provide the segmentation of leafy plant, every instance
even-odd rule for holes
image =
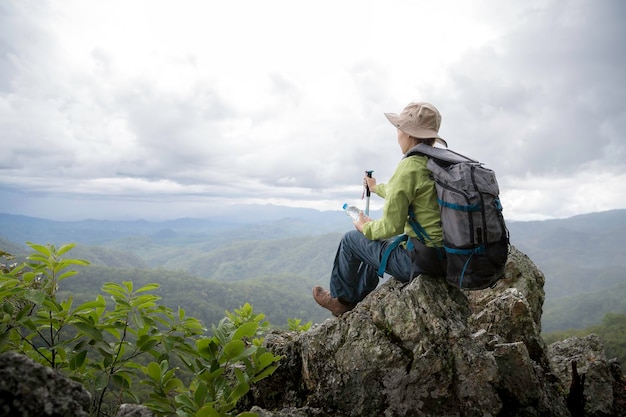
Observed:
[[[93,394],[92,415],[99,416],[113,412],[121,401],[139,402],[140,398],[132,389],[135,382],[148,375],[146,385],[153,389],[146,404],[157,414],[177,414],[181,416],[230,416],[238,400],[250,390],[250,385],[271,374],[276,368],[279,358],[261,347],[260,333],[268,325],[261,322],[263,315],[254,314],[252,307],[247,303],[233,314],[229,312],[217,327],[213,327],[213,337],[204,337],[205,330],[197,319],[188,317],[180,307],[177,312],[158,304],[160,297],[149,292],[159,289],[159,284],[148,284],[136,289],[131,281],[104,284],[102,289],[114,305],[107,305],[106,298],[99,294],[95,300],[74,306],[72,297],[62,300],[57,299],[58,283],[78,273],[68,267],[89,265],[87,261],[63,258],[75,245],[69,244],[59,247],[27,243],[35,251],[23,264],[3,265],[0,271],[0,351],[12,350],[26,355],[38,362],[63,372],[81,383]],[[190,382],[185,384],[177,373],[184,374],[191,374]],[[182,370],[171,364],[176,362],[183,363],[186,369]],[[2,256],[10,260],[9,255],[3,252]]]
[[[56,369],[67,368],[68,364],[65,346],[71,340],[62,340],[64,330],[71,320],[70,310],[72,302],[71,298],[61,303],[57,302],[55,295],[59,282],[75,274],[77,271],[64,271],[71,265],[88,265],[86,261],[61,259],[62,255],[72,249],[74,245],[65,245],[57,250],[53,245],[45,246],[29,243],[36,252],[28,257],[26,262],[4,270],[0,279],[0,299],[2,299],[2,320],[0,324],[0,332],[2,336],[0,350],[14,350],[27,355],[33,359]]]
[[[152,386],[154,394],[148,404],[152,410],[164,415],[171,414],[174,410],[180,416],[216,417],[227,416],[236,407],[237,403],[250,389],[250,384],[255,383],[272,374],[277,367],[277,361],[281,358],[274,355],[261,346],[262,340],[256,337],[260,328],[266,327],[267,323],[261,323],[263,316],[254,314],[252,307],[246,303],[242,308],[236,309],[234,314],[226,311],[226,316],[217,327],[213,326],[213,337],[196,340],[196,347],[200,357],[195,357],[185,365],[193,372],[195,377],[189,387],[179,394],[184,384],[175,377],[164,362],[159,363],[153,362],[142,369],[148,378],[146,382]],[[241,417],[255,416],[254,413],[243,412],[237,415]]]
[[[291,331],[304,332],[308,331],[311,327],[312,325],[312,321],[308,321],[307,323],[303,324],[301,324],[302,320],[300,319],[292,318],[288,318],[288,329]]]

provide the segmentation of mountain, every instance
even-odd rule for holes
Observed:
[[[626,250],[623,244],[623,237],[626,233],[626,210],[614,210],[600,213],[594,213],[572,217],[567,219],[525,222],[512,222],[508,224],[511,236],[511,243],[528,255],[547,276],[545,289],[547,298],[555,298],[587,293],[594,290],[611,288],[626,281],[624,272],[626,268]]]
[[[297,236],[315,235],[344,230],[350,226],[349,219],[339,211],[321,211],[309,209],[268,206],[237,206],[228,211],[213,213],[205,218],[197,219],[186,218],[163,221],[130,220],[126,221],[101,220],[57,221],[18,215],[0,213],[0,237],[10,241],[23,243],[28,241],[57,244],[75,242],[82,244],[99,245],[139,236],[171,244],[186,244],[211,241],[219,242],[245,240],[266,240]],[[372,212],[373,217],[379,213]]]
[[[78,245],[71,253],[72,257],[86,259],[97,265],[130,269],[160,269],[176,271],[199,278],[230,285],[239,282],[264,282],[267,288],[286,286],[299,289],[288,296],[303,305],[308,305],[310,286],[318,284],[326,286],[337,245],[342,234],[351,227],[350,220],[340,211],[328,212],[300,209],[254,208],[248,207],[225,214],[214,213],[213,217],[204,219],[180,219],[160,222],[89,220],[73,222],[61,222],[11,215],[0,215],[0,249],[17,254],[27,241],[58,244],[75,241]],[[626,232],[626,210],[612,210],[564,219],[526,222],[508,222],[512,244],[527,255],[545,275],[546,302],[544,307],[543,330],[550,331],[585,327],[598,323],[607,312],[625,313],[626,256],[621,241]],[[315,316],[315,312],[301,309],[291,316],[305,318],[301,313]],[[271,292],[262,291],[263,296],[271,297]]]

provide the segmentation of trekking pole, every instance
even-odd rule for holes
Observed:
[[[365,184],[366,198],[365,215],[369,216],[369,212],[370,200],[371,192],[367,183],[366,181]],[[371,178],[374,171],[372,170],[367,170],[369,171],[365,171],[367,177]]]

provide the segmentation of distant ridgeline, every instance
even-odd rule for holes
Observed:
[[[0,214],[0,248],[10,253],[26,252],[25,242],[61,244],[74,241],[79,245],[71,253],[72,257],[87,259],[100,267],[97,271],[82,273],[97,274],[118,280],[141,276],[161,280],[164,287],[171,281],[198,279],[199,284],[187,284],[187,288],[210,282],[203,287],[217,289],[218,285],[240,285],[229,291],[250,299],[229,298],[233,304],[250,301],[259,310],[271,316],[261,305],[273,306],[272,298],[288,298],[294,309],[275,315],[278,325],[287,317],[313,318],[317,321],[327,316],[311,301],[310,289],[314,284],[327,285],[333,258],[342,233],[352,228],[350,221],[341,211],[325,212],[301,209],[273,209],[259,212],[259,219],[250,224],[249,207],[246,216],[234,211],[229,217],[217,217],[210,219],[181,219],[161,222],[88,220],[72,222],[62,222],[19,216]],[[622,243],[626,230],[626,210],[616,210],[572,217],[567,219],[523,222],[508,222],[512,244],[530,257],[546,276],[545,290],[546,300],[542,322],[544,332],[585,327],[600,323],[606,312],[626,313],[622,300],[626,299],[626,259]],[[223,317],[223,309],[234,308],[232,304],[222,306],[217,299],[217,304],[205,309],[207,317]],[[172,299],[184,300],[185,287],[178,282],[165,292]],[[125,272],[118,271],[105,273],[106,268],[123,268]],[[169,275],[162,270],[179,271]],[[159,268],[156,273],[148,272],[154,268]]]

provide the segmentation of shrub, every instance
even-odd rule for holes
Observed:
[[[142,381],[149,390],[145,403],[156,415],[203,416],[231,416],[239,398],[248,392],[250,385],[268,376],[276,369],[279,358],[261,346],[262,330],[267,327],[262,315],[253,313],[252,305],[247,304],[227,315],[214,329],[210,338],[198,319],[187,317],[183,308],[176,311],[158,304],[160,298],[150,292],[158,288],[158,284],[148,284],[135,289],[132,282],[106,283],[101,290],[109,297],[98,295],[95,300],[74,306],[72,297],[58,301],[56,294],[59,282],[75,275],[77,271],[68,268],[75,266],[88,266],[88,261],[62,258],[76,245],[68,244],[59,247],[27,243],[35,252],[22,264],[0,264],[0,351],[15,351],[28,356],[37,362],[58,370],[84,385],[92,394],[93,401],[90,414],[97,417],[113,414],[120,402],[138,402],[142,400],[136,392],[136,381]],[[0,256],[12,261],[10,254],[0,251]],[[241,412],[240,416],[255,415]],[[182,364],[183,369],[173,364]]]

